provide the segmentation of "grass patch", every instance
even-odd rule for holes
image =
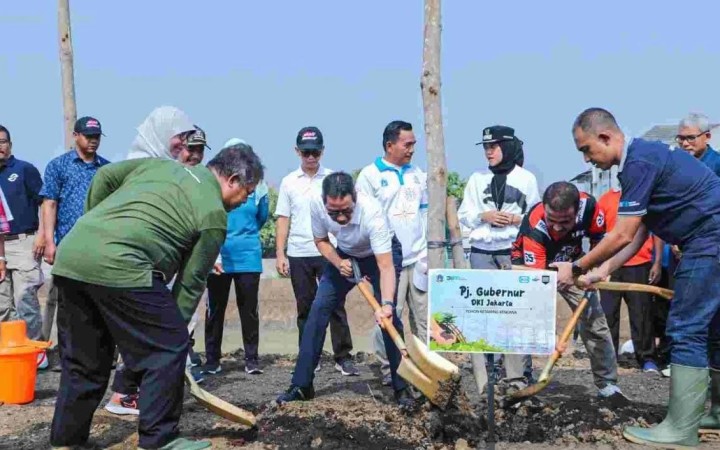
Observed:
[[[473,342],[460,343],[458,342],[451,344],[440,344],[433,340],[430,341],[430,349],[436,351],[463,352],[477,352],[500,353],[504,353],[506,350],[500,347],[489,344],[486,340],[481,339]]]

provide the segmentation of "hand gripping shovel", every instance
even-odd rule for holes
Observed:
[[[555,349],[540,375],[538,382],[508,396],[507,401],[508,404],[513,404],[526,398],[537,395],[541,391],[549,384],[551,377],[551,372],[557,360],[561,357],[561,353]],[[595,292],[586,292],[570,319],[567,323],[560,337],[560,341],[563,345],[567,343],[580,317],[588,305],[588,295],[595,295]]]
[[[434,352],[430,352],[422,341],[413,335],[405,343],[394,326],[391,318],[383,318],[382,327],[386,330],[401,353],[402,358],[397,371],[399,375],[422,392],[431,402],[443,410],[451,399],[459,379],[459,368]],[[373,311],[377,311],[381,308],[373,294],[371,284],[362,277],[359,266],[356,260],[352,259],[354,277],[353,281],[369,304]]]
[[[242,424],[251,427],[255,427],[256,423],[256,419],[253,414],[238,407],[215,396],[200,388],[188,370],[185,370],[185,381],[190,387],[190,394],[201,404],[214,413],[233,422]]]

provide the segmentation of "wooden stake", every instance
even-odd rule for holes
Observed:
[[[446,203],[446,218],[451,242],[460,244],[453,245],[451,250],[452,256],[453,268],[458,269],[465,269],[469,267],[465,258],[464,250],[462,244],[462,234],[457,214],[457,198],[448,195]]]
[[[424,112],[424,124],[428,157],[428,185],[429,203],[428,226],[428,268],[444,268],[445,248],[442,244],[445,240],[445,213],[447,181],[447,171],[445,155],[441,100],[440,90],[441,86],[440,76],[441,64],[441,0],[425,0],[424,14],[425,14],[423,57],[421,84]]]
[[[74,82],[73,53],[71,34],[69,0],[58,0],[58,7],[59,54],[60,57],[61,67],[64,123],[64,142],[66,150],[74,147],[73,128],[77,117]]]

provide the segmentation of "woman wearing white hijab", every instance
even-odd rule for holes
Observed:
[[[195,131],[193,123],[183,111],[173,106],[161,106],[152,111],[137,129],[138,133],[131,146],[127,159],[133,159],[150,157],[176,160],[186,146],[187,137]]]

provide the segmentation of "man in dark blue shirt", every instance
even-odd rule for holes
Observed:
[[[652,428],[627,427],[624,432],[625,438],[633,442],[666,447],[697,446],[700,421],[705,428],[720,423],[720,399],[716,395],[720,389],[720,180],[708,167],[686,152],[661,143],[626,138],[610,112],[599,108],[591,108],[580,114],[573,125],[574,142],[586,161],[605,171],[617,163],[622,191],[616,226],[594,249],[574,263],[557,263],[559,286],[566,287],[574,283],[585,288],[613,272],[634,255],[651,232],[667,242],[682,247],[683,255],[675,275],[675,295],[671,304],[666,333],[671,338],[671,389],[667,416],[663,422]],[[709,415],[702,418],[707,391],[708,365],[712,376],[713,409]],[[593,272],[583,276],[587,271],[594,268]]]
[[[42,206],[42,217],[46,242],[44,258],[49,265],[54,263],[56,247],[83,214],[86,196],[93,178],[99,168],[110,162],[98,155],[97,151],[100,145],[102,133],[101,124],[97,119],[90,117],[82,117],[76,121],[74,128],[75,148],[50,161],[46,167],[44,177],[44,185],[40,193],[44,200]],[[43,319],[43,335],[46,340],[50,338],[57,302],[55,290],[51,284],[48,300]]]
[[[41,202],[40,191],[42,187],[42,180],[38,169],[30,163],[17,159],[12,153],[12,142],[9,130],[0,124],[0,187],[3,191],[13,218],[10,224],[9,234],[5,236],[5,255],[7,259],[7,276],[0,284],[0,321],[20,319],[26,321],[28,338],[36,340],[41,339],[41,315],[37,292],[43,281],[40,263],[45,244],[38,212]],[[46,361],[44,353],[40,353],[38,360]]]
[[[716,175],[720,177],[720,154],[708,144],[711,138],[711,126],[708,119],[705,115],[696,113],[691,113],[680,122],[676,137],[676,141],[682,148],[708,166]]]

